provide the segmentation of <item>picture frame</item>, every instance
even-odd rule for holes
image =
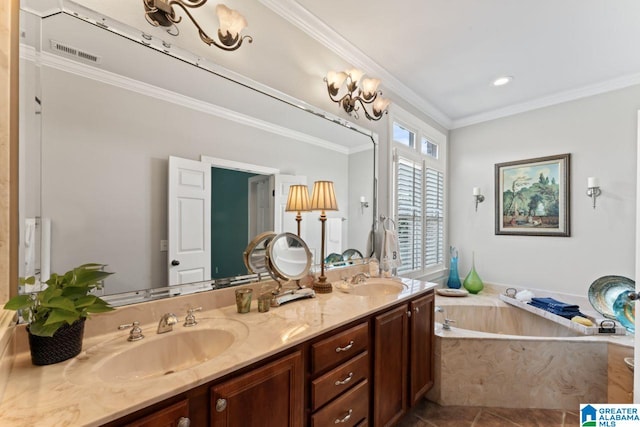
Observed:
[[[495,235],[514,235],[570,237],[570,163],[571,155],[567,153],[556,155],[495,164]]]

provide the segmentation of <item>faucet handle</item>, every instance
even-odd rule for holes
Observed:
[[[120,330],[131,328],[127,341],[135,341],[140,340],[144,338],[144,335],[142,334],[142,330],[139,326],[139,322],[137,321],[131,322],[133,323],[119,325],[117,329]]]
[[[189,308],[187,311],[187,316],[185,317],[185,321],[183,325],[185,327],[189,327],[197,325],[198,322],[197,322],[193,313],[202,310],[202,307],[196,307],[194,308]]]

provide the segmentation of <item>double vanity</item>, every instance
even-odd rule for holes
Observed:
[[[269,426],[391,425],[428,391],[434,381],[432,360],[434,284],[406,279],[372,279],[353,286],[337,281],[333,292],[275,307],[266,313],[258,312],[255,300],[249,313],[240,314],[236,311],[233,288],[189,295],[124,307],[96,316],[86,323],[83,352],[75,358],[59,364],[41,367],[31,366],[24,328],[19,326],[15,336],[16,353],[0,408],[0,425],[76,426],[83,425]],[[168,313],[175,313],[178,320],[167,333],[157,333],[160,319]],[[143,338],[129,342],[130,330],[117,330],[119,324],[138,322]],[[183,327],[189,309],[203,307],[192,314],[196,319],[197,325]]]

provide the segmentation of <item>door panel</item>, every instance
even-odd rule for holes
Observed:
[[[170,156],[169,161],[169,185],[168,192],[169,208],[168,255],[169,285],[176,285],[206,280],[210,280],[211,246],[211,168],[209,164],[198,161]]]

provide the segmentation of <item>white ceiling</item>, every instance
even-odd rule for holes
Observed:
[[[446,127],[457,127],[640,83],[640,56],[637,44],[640,39],[640,0],[453,0],[404,0],[392,2],[377,0],[259,0],[327,45],[351,63],[382,79],[384,88],[403,97]],[[492,87],[492,80],[501,75],[513,75],[513,83],[502,87]]]

